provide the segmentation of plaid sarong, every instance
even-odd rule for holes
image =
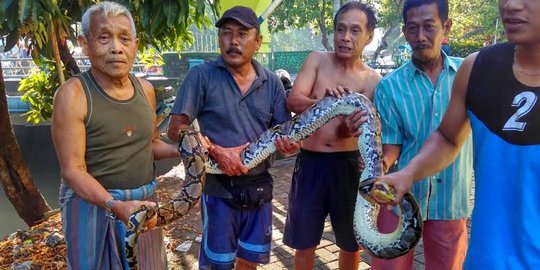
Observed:
[[[67,260],[69,269],[87,269],[92,270],[96,269],[107,270],[129,269],[125,256],[125,246],[124,242],[125,226],[123,222],[106,217],[104,208],[92,204],[81,198],[62,181],[60,188],[60,203],[62,214],[63,231],[67,247]],[[139,269],[167,269],[167,262],[162,229],[158,228],[141,234],[136,247],[137,257],[139,264]],[[114,189],[107,190],[115,199],[124,201],[129,200],[147,200],[157,202],[155,192],[157,181],[155,180],[139,188],[126,190]]]

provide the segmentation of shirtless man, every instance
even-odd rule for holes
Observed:
[[[326,216],[330,214],[332,225],[336,238],[336,243],[340,248],[339,269],[357,269],[359,262],[359,248],[355,240],[353,229],[353,214],[359,180],[357,140],[345,125],[345,117],[340,117],[332,120],[302,142],[302,148],[296,162],[289,198],[289,209],[285,229],[284,244],[296,249],[295,260],[295,269],[313,269],[315,250],[321,239]],[[381,77],[377,72],[362,62],[361,57],[364,47],[372,40],[376,19],[370,7],[358,2],[350,2],[340,8],[334,17],[334,42],[335,52],[314,52],[309,55],[299,73],[287,102],[288,109],[295,113],[301,113],[326,95],[341,96],[347,92],[356,92],[361,93],[372,99],[374,89]],[[358,112],[354,117],[362,115]]]

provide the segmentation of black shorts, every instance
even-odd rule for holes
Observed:
[[[284,235],[284,243],[295,249],[306,249],[319,245],[323,230],[326,217],[329,213],[336,240],[337,246],[346,251],[351,252],[357,251],[358,247],[353,230],[353,220],[354,210],[359,183],[360,174],[358,170],[358,151],[344,152],[324,153],[301,150],[296,161],[289,197],[289,205]]]

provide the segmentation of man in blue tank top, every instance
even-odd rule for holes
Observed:
[[[413,182],[444,169],[454,158],[472,130],[474,159],[475,187],[475,203],[473,211],[470,244],[464,265],[465,269],[515,270],[540,269],[540,158],[540,57],[540,0],[499,0],[499,10],[509,43],[498,44],[484,48],[480,52],[469,55],[464,61],[455,79],[451,101],[441,124],[424,145],[416,157],[403,169],[395,173],[382,177],[380,181],[388,183],[396,189],[397,197],[392,204],[399,202],[405,192],[410,190]]]

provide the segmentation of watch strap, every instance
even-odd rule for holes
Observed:
[[[108,200],[105,205],[105,215],[110,218],[112,219],[116,219],[117,218],[115,214],[112,211],[113,204],[117,201],[117,200],[113,198],[113,199]]]

